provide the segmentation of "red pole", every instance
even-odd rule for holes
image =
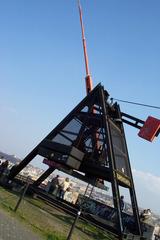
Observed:
[[[80,4],[80,0],[78,0],[78,6],[79,10],[80,20],[82,35],[82,39],[84,54],[85,63],[86,73],[86,79],[85,77],[86,83],[86,93],[88,94],[93,88],[93,84],[91,76],[89,70],[89,64],[87,52],[86,41],[85,39],[84,28],[82,16],[82,9]]]
[[[86,85],[86,91],[87,95],[91,90],[92,92],[93,87],[93,84],[91,76],[89,70],[89,64],[87,50],[85,36],[84,32],[84,28],[82,16],[82,9],[80,4],[80,0],[78,0],[78,6],[79,10],[80,20],[82,35],[83,48],[84,52],[85,65],[86,71],[86,75],[85,79]],[[96,131],[94,135],[96,144],[96,149],[98,149],[98,134],[97,135]],[[95,113],[95,111],[93,108],[92,112]]]

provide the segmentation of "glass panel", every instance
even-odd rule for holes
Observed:
[[[72,141],[74,141],[77,137],[77,135],[69,133],[68,133],[61,131],[63,135],[70,139]]]
[[[86,106],[80,111],[83,112],[88,112],[89,110],[88,106]]]
[[[77,133],[78,134],[80,129],[82,125],[82,124],[79,120],[75,119],[73,119],[72,121],[71,119],[71,123],[70,121],[63,130],[69,131],[70,132]]]
[[[115,158],[116,166],[117,170],[118,170],[124,174],[128,176],[130,176],[128,161],[128,156],[126,147],[124,139],[124,137],[121,132],[119,128],[111,121],[110,122],[111,132],[113,147],[114,154]]]
[[[80,121],[76,119],[72,119],[62,130],[62,131],[59,132],[52,140],[52,141],[67,145],[72,145],[73,141],[76,139],[82,125]],[[60,134],[61,133],[63,134]]]
[[[72,145],[72,142],[68,140],[68,139],[64,137],[59,134],[57,134],[55,138],[52,139],[52,141],[67,145],[70,145],[68,146]]]

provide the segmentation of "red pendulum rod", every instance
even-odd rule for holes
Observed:
[[[93,88],[93,84],[91,76],[89,70],[89,64],[87,52],[86,41],[85,39],[84,28],[82,16],[82,9],[80,3],[80,1],[78,1],[78,5],[80,18],[80,21],[82,33],[82,40],[83,44],[84,56],[85,61],[86,75],[86,79],[85,77],[86,83],[86,93],[88,94]]]
[[[82,9],[80,4],[80,0],[78,0],[78,4],[80,20],[82,34],[82,38],[84,54],[85,63],[86,73],[85,81],[86,85],[86,92],[87,94],[92,91],[93,87],[93,83],[90,73],[89,68],[89,64],[87,50],[86,41],[85,37],[83,21],[82,14]],[[95,132],[94,135],[95,143],[95,147],[98,151],[99,146],[98,141],[99,136],[98,133]],[[92,112],[95,113],[95,109],[93,109]]]

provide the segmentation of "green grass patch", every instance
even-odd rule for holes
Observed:
[[[19,194],[14,193],[6,190],[0,187],[0,207],[32,229],[44,239],[49,240],[66,240],[72,224],[74,220],[74,218],[59,210],[58,210],[41,200],[28,197],[25,196],[25,199],[23,199],[15,214],[14,209],[19,198]],[[105,232],[92,225],[89,224],[85,221],[78,220],[75,228],[73,233],[72,240],[82,240],[80,239],[87,240],[115,240],[116,238],[112,235]]]

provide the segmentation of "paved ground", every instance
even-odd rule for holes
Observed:
[[[18,221],[13,217],[8,214],[1,209],[0,210],[0,240],[41,240],[41,238],[34,233],[29,229],[21,223]]]

